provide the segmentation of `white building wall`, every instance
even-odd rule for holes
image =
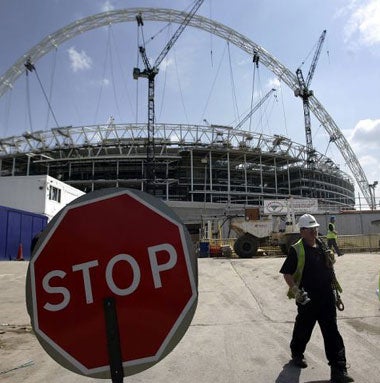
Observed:
[[[56,213],[73,200],[85,193],[54,178],[46,175],[36,176],[20,176],[0,177],[0,205],[19,209],[45,215],[50,220]]]

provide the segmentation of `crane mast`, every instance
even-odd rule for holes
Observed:
[[[310,110],[309,97],[313,95],[313,91],[309,89],[310,84],[314,74],[315,70],[320,54],[324,40],[325,40],[326,30],[324,30],[321,35],[318,42],[317,47],[311,65],[310,69],[305,82],[302,71],[299,67],[296,71],[296,74],[298,82],[299,88],[296,89],[294,93],[296,97],[301,97],[303,102],[304,119],[305,127],[306,140],[307,160],[307,167],[312,170],[314,169],[314,150],[312,140]]]
[[[155,78],[159,71],[159,66],[184,30],[203,2],[205,0],[197,0],[183,21],[179,26],[174,34],[163,49],[152,66],[150,63],[144,46],[139,46],[139,52],[142,58],[145,67],[142,71],[138,68],[133,68],[133,77],[136,81],[140,77],[148,79],[148,110],[147,133],[147,152],[146,171],[147,189],[153,185],[153,193],[155,189],[156,174],[155,163],[155,82]],[[136,18],[138,26],[143,26],[142,14],[138,14]]]
[[[258,110],[269,97],[275,90],[277,89],[273,88],[272,89],[268,91],[264,97],[254,106],[251,110],[239,123],[235,128],[236,129],[240,129],[249,118]]]

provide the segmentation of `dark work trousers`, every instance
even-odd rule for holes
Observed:
[[[321,297],[311,297],[311,301],[305,305],[297,304],[298,314],[296,317],[290,348],[292,353],[292,357],[297,356],[303,357],[305,352],[306,346],[309,341],[316,322],[319,324],[324,341],[325,353],[328,361],[331,366],[345,366],[346,362],[344,343],[337,326],[337,317],[334,297],[332,291]]]
[[[327,241],[328,248],[331,250],[331,249],[335,249],[334,250],[337,254],[339,257],[341,254],[341,252],[338,246],[337,242],[335,238],[328,238]]]

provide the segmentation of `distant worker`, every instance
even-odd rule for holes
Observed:
[[[330,250],[334,249],[338,256],[342,256],[343,254],[339,248],[337,242],[338,232],[336,231],[335,224],[335,216],[331,216],[330,218],[330,222],[328,226],[327,239],[327,244]]]
[[[331,383],[345,383],[355,381],[347,374],[345,348],[344,343],[338,329],[336,307],[340,310],[345,309],[338,293],[342,291],[335,275],[333,264],[335,262],[333,253],[327,247],[318,237],[317,229],[319,225],[314,216],[305,213],[299,218],[298,225],[300,229],[301,238],[291,246],[289,253],[280,270],[289,288],[288,297],[295,298],[298,314],[295,321],[290,347],[293,364],[300,368],[307,368],[307,363],[304,354],[316,322],[319,324],[324,341],[325,353],[331,369]]]

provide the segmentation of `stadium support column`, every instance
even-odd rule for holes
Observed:
[[[203,158],[201,158],[201,163],[204,164],[204,202],[204,211],[205,209],[206,201],[206,197],[207,197],[206,193],[207,187],[206,189],[207,183],[207,167],[208,159],[207,155]]]
[[[15,176],[16,162],[16,157],[13,157],[12,166],[12,176]]]
[[[231,186],[230,169],[230,154],[228,150],[227,152],[227,188],[227,201],[228,207],[230,206],[231,202]]]
[[[94,191],[94,187],[95,179],[94,181],[95,175],[95,161],[92,161],[92,191]]]
[[[191,202],[195,201],[194,200],[194,172],[193,155],[193,151],[191,148],[190,153],[190,182],[191,198]]]
[[[261,194],[263,194],[264,190],[263,180],[263,176],[262,161],[262,156],[260,155],[260,182],[261,190]]]
[[[145,175],[144,162],[142,159],[141,164],[141,183],[140,185],[141,191],[144,191],[144,184],[145,180],[144,179]]]
[[[169,201],[169,162],[167,162],[166,165],[166,201]]]
[[[275,156],[274,158],[274,169],[275,185],[275,190],[276,194],[278,194],[278,190],[277,169],[277,162]]]
[[[209,154],[209,181],[210,199],[210,203],[214,202],[213,201],[213,193],[212,195],[213,187],[213,182],[212,164],[212,154],[210,149]]]
[[[117,160],[116,163],[116,187],[119,187],[119,160]]]
[[[248,187],[247,170],[247,158],[245,153],[244,155],[244,176],[245,192],[245,196],[246,204],[248,204]]]
[[[31,158],[30,154],[27,154],[27,165],[26,176],[29,176],[30,170],[30,156]]]

